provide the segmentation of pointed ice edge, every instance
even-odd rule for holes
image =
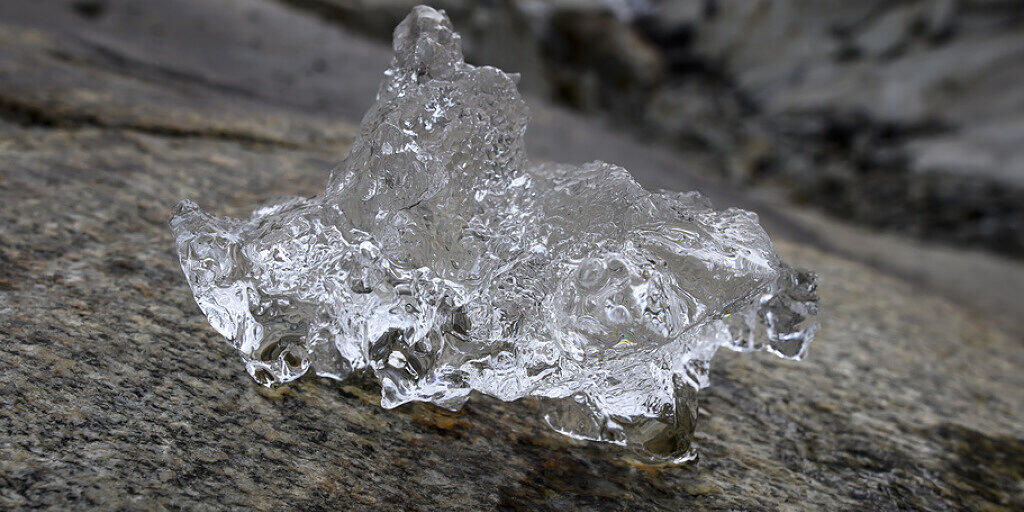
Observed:
[[[395,57],[346,160],[331,175],[324,196],[297,198],[260,208],[248,219],[216,218],[186,199],[170,221],[184,273],[199,306],[214,328],[237,349],[251,377],[269,387],[309,373],[340,380],[356,371],[373,373],[382,385],[381,405],[388,409],[410,401],[423,401],[458,410],[474,390],[505,401],[536,396],[551,428],[575,438],[608,442],[628,447],[645,463],[677,463],[692,459],[697,390],[707,386],[709,362],[718,348],[765,350],[785,358],[801,358],[816,330],[816,276],[792,269],[780,260],[755,214],[734,208],[716,212],[699,193],[647,192],[621,167],[605,163],[528,165],[523,150],[528,111],[512,77],[495,68],[470,66],[463,61],[460,38],[443,12],[420,5],[395,29]]]

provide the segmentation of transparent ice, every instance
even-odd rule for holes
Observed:
[[[716,212],[698,193],[647,192],[622,168],[599,161],[582,165],[528,164],[523,151],[528,109],[516,89],[516,78],[491,67],[476,67],[463,62],[460,38],[443,12],[419,6],[394,30],[395,57],[349,155],[331,175],[324,196],[297,198],[260,208],[248,219],[214,217],[186,199],[171,221],[184,273],[198,304],[214,328],[238,350],[251,377],[269,387],[312,373],[339,380],[356,371],[371,371],[381,382],[383,408],[418,400],[457,410],[474,390],[506,401],[537,396],[547,424],[568,436],[625,445],[649,463],[690,460],[698,390],[708,384],[708,364],[718,348],[765,350],[786,358],[801,358],[816,329],[815,277],[782,263],[754,213],[734,208]]]

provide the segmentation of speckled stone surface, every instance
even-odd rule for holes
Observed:
[[[239,215],[277,194],[312,194],[323,188],[327,169],[347,148],[352,125],[316,116],[314,111],[206,85],[132,73],[63,52],[68,35],[0,21],[0,353],[0,510],[678,510],[1022,510],[1024,501],[1024,339],[1005,325],[858,264],[793,243],[779,243],[784,257],[821,273],[822,331],[803,363],[763,356],[722,353],[713,366],[712,387],[703,393],[698,429],[701,460],[692,466],[662,469],[636,467],[604,445],[573,443],[542,426],[530,401],[508,404],[478,396],[459,414],[417,404],[383,411],[373,382],[306,379],[270,393],[251,382],[235,355],[198,312],[180,273],[166,223],[174,202],[187,196],[218,213]],[[269,19],[280,9],[257,2],[238,2]]]

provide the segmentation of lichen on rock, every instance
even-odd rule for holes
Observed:
[[[801,358],[816,330],[815,276],[783,264],[754,213],[734,208],[716,212],[698,193],[647,192],[622,168],[602,162],[574,165],[527,163],[524,144],[528,108],[516,89],[516,78],[491,67],[465,64],[458,36],[443,12],[419,6],[395,29],[394,60],[347,158],[331,175],[324,196],[295,198],[261,208],[244,220],[210,216],[191,201],[183,201],[171,222],[183,270],[198,304],[214,328],[233,343],[252,378],[269,387],[309,373],[340,380],[357,371],[371,371],[381,382],[383,408],[420,400],[457,410],[474,390],[506,400],[538,396],[549,426],[572,437],[626,445],[648,462],[678,462],[691,459],[697,390],[707,385],[708,364],[718,348],[765,350],[783,357]]]

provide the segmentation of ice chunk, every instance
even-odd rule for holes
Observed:
[[[717,212],[697,193],[647,192],[621,167],[600,162],[581,165],[527,165],[523,149],[528,109],[516,89],[515,78],[497,69],[464,64],[458,35],[443,12],[419,6],[395,29],[395,58],[346,160],[332,173],[324,196],[294,199],[260,208],[247,220],[214,217],[185,200],[171,222],[184,272],[198,304],[214,328],[233,343],[252,378],[269,387],[309,373],[342,380],[354,371],[371,371],[381,382],[383,408],[418,400],[458,409],[473,390],[506,400],[539,396],[547,424],[569,436],[625,445],[652,463],[691,459],[697,390],[707,385],[708,364],[718,347],[767,350],[784,357],[800,358],[815,331],[815,277],[782,264],[755,214],[735,208]]]

